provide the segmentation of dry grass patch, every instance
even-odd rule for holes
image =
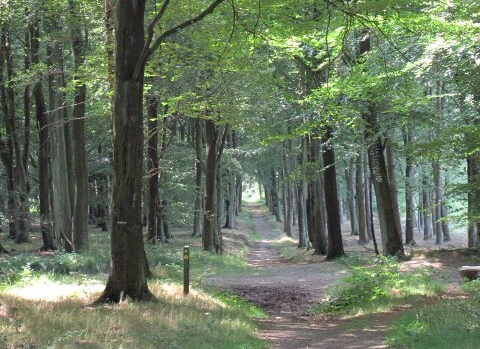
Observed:
[[[152,292],[158,297],[158,302],[141,303],[127,302],[117,305],[108,305],[97,307],[88,306],[99,293],[79,292],[75,287],[70,294],[52,300],[38,299],[14,294],[14,289],[0,296],[0,333],[4,334],[0,342],[0,347],[7,348],[166,348],[263,348],[264,343],[255,337],[255,328],[245,309],[230,306],[222,301],[199,290],[194,290],[189,296],[185,297],[180,286],[171,283],[165,284],[155,283],[151,286]],[[51,285],[51,291],[55,292],[55,285]]]

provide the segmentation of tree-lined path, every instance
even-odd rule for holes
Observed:
[[[280,233],[274,229],[266,214],[261,205],[248,205],[252,225],[249,229],[253,230],[260,237],[259,241],[250,242],[250,251],[248,255],[248,263],[254,267],[251,274],[227,277],[210,277],[204,282],[209,286],[214,286],[225,290],[232,291],[264,309],[269,315],[269,319],[260,319],[259,323],[262,337],[273,344],[273,348],[296,349],[305,348],[385,348],[382,344],[382,331],[385,327],[385,318],[391,318],[393,314],[382,314],[375,317],[370,317],[366,328],[352,328],[346,321],[331,317],[315,316],[308,316],[308,311],[315,302],[322,299],[324,289],[334,284],[337,280],[346,275],[346,271],[340,263],[327,261],[296,264],[281,258],[279,248],[273,243],[281,237]]]

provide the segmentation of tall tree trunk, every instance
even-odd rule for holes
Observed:
[[[8,175],[13,177],[10,180],[10,196],[11,218],[15,223],[11,222],[11,232],[10,236],[18,243],[28,242],[29,238],[29,216],[28,193],[28,181],[22,153],[19,142],[17,128],[15,98],[15,82],[14,61],[9,23],[3,23],[2,34],[0,41],[1,59],[5,60],[8,79],[9,83],[5,85],[3,73],[0,81],[1,87],[1,98],[3,103],[5,126],[7,137],[7,148],[10,154],[8,165],[12,167],[6,171]]]
[[[148,122],[147,161],[148,189],[148,204],[147,227],[147,233],[148,239],[152,244],[156,244],[157,240],[157,214],[159,202],[159,172],[158,149],[158,135],[159,129],[158,116],[157,99],[151,96],[147,98]]]
[[[478,182],[480,178],[480,169],[477,158],[470,156],[467,159],[468,202],[468,247],[474,247],[478,245],[477,232],[477,226],[478,218],[480,214],[478,210],[479,205],[478,198],[479,191],[478,190]]]
[[[135,69],[144,45],[144,20],[145,0],[136,1],[118,1],[116,7],[116,69],[113,133],[113,161],[111,251],[111,265],[109,277],[104,292],[96,302],[114,301],[119,302],[128,297],[139,301],[154,298],[148,288],[146,280],[145,253],[143,242],[141,204],[143,165],[143,104],[143,69],[135,78]]]
[[[434,215],[434,220],[436,229],[436,245],[443,245],[444,241],[442,222],[442,203],[443,199],[442,190],[442,185],[441,172],[438,158],[432,161],[432,168],[433,172],[435,192]]]
[[[349,212],[350,221],[351,229],[351,235],[357,236],[359,235],[358,228],[358,221],[356,209],[356,202],[354,186],[355,174],[355,169],[353,159],[349,160],[348,168],[345,172],[345,178],[347,182],[347,196]]]
[[[368,155],[365,151],[362,157],[362,160],[365,165],[363,167],[363,175],[365,184],[364,188],[365,206],[365,212],[366,222],[367,236],[368,240],[373,239],[374,232],[373,221],[372,209],[371,211],[372,205],[372,199],[370,194],[371,192],[371,182],[368,170]]]
[[[305,193],[306,189],[305,182],[305,177],[302,175],[297,185],[297,193],[296,197],[297,203],[298,228],[299,236],[298,248],[303,248],[307,247],[307,224],[306,220],[307,216],[306,209],[306,200]],[[299,168],[303,169],[305,161],[305,137],[302,137],[300,143],[300,150],[297,159]]]
[[[227,191],[228,195],[225,200],[226,210],[226,215],[225,224],[224,228],[231,229],[235,228],[235,221],[237,209],[236,210],[237,200],[236,176],[234,170],[231,169],[226,171],[227,173]],[[236,149],[235,131],[231,130],[228,135],[228,143],[231,149]]]
[[[312,187],[311,195],[312,205],[312,212],[311,210],[313,226],[312,224],[314,240],[314,246],[316,254],[326,255],[328,253],[327,238],[327,216],[326,211],[325,182],[324,173],[318,174],[309,174],[309,176],[313,176]],[[319,166],[325,167],[325,165],[321,153],[321,145],[319,140],[312,137],[310,141],[310,162]]]
[[[332,259],[340,257],[344,255],[343,243],[342,239],[340,218],[336,178],[336,171],[334,151],[333,147],[330,143],[332,136],[332,131],[331,127],[327,127],[324,135],[322,138],[323,143],[326,144],[323,154],[323,158],[325,170],[325,199],[328,204],[326,205],[327,213],[328,245],[327,259]]]
[[[303,182],[297,183],[297,201],[298,229],[299,235],[298,248],[305,248],[307,245],[307,233],[306,210],[305,187]]]
[[[217,162],[218,168],[217,166],[216,181],[216,188],[215,192],[216,196],[216,225],[214,234],[215,248],[216,253],[223,254],[223,237],[221,229],[221,224],[224,208],[223,201],[224,203],[222,172],[222,167],[220,162]]]
[[[377,121],[376,109],[373,102],[369,102],[368,107],[368,113],[364,116],[367,123],[366,137],[371,138],[370,143],[368,148],[371,177],[375,188],[377,206],[382,236],[383,252],[385,255],[398,256],[403,256],[404,252],[402,243],[395,219],[394,206],[390,188],[384,153],[384,146],[381,138],[379,134],[379,127]]]
[[[405,161],[406,162],[405,175],[405,195],[406,211],[405,234],[405,243],[409,245],[415,246],[417,245],[414,238],[415,215],[413,191],[414,170],[413,158],[407,153]],[[413,140],[413,134],[411,126],[407,126],[402,129],[404,146],[407,147]]]
[[[8,209],[9,231],[9,238],[15,239],[18,231],[18,220],[17,218],[18,212],[16,196],[16,181],[14,169],[14,152],[11,138],[9,134],[10,130],[8,126],[8,121],[11,113],[10,108],[11,103],[7,92],[4,74],[4,64],[7,60],[6,56],[7,36],[6,32],[7,30],[3,24],[0,28],[0,98],[4,119],[4,123],[6,131],[6,138],[1,134],[0,145],[0,156],[6,172],[6,184],[8,195]]]
[[[42,250],[47,251],[56,249],[56,238],[52,226],[50,211],[49,166],[49,149],[48,145],[49,129],[48,118],[43,91],[42,81],[40,78],[33,87],[33,95],[35,102],[35,112],[37,123],[39,139],[38,162],[39,207],[40,221],[40,226],[42,237]],[[39,21],[38,14],[34,13],[29,29],[30,33],[31,61],[34,65],[39,63]]]
[[[194,216],[194,220],[192,237],[197,237],[202,236],[202,230],[201,217],[203,216],[204,196],[205,189],[203,183],[203,176],[204,170],[202,149],[203,143],[203,131],[202,122],[198,117],[194,122],[194,144],[196,156],[195,167],[196,176],[195,177],[195,193]]]
[[[271,167],[271,174],[270,172],[271,178],[271,185],[272,185],[271,189],[272,209],[272,213],[276,218],[276,222],[281,222],[280,209],[280,201],[278,195],[277,178],[277,174],[273,165]]]
[[[367,233],[367,220],[365,202],[364,176],[363,165],[363,154],[361,153],[356,160],[356,174],[355,179],[357,210],[358,223],[359,235],[359,244],[365,244],[369,242],[369,239]]]
[[[115,48],[114,37],[114,7],[111,0],[104,0],[104,9],[105,31],[105,46],[107,54],[107,66],[109,87],[109,91],[111,92],[112,96],[110,99],[110,110],[112,114],[111,122],[113,122],[114,102],[114,97],[113,95],[114,91],[115,69],[115,59],[114,52]],[[112,130],[113,128],[111,124]]]
[[[48,45],[48,63],[50,68],[49,83],[50,105],[50,125],[52,125],[50,138],[51,154],[51,167],[52,171],[51,175],[54,227],[57,235],[63,238],[65,243],[65,250],[69,252],[73,251],[70,190],[68,174],[66,170],[68,167],[67,162],[64,120],[64,108],[65,108],[62,90],[64,86],[62,69],[63,65],[63,52],[61,44],[59,40],[52,40]],[[52,35],[57,35],[60,28],[54,17],[49,18],[49,30]]]
[[[428,240],[432,238],[432,233],[433,231],[432,226],[432,222],[430,198],[430,193],[429,180],[428,175],[424,174],[422,182],[423,186],[422,195],[422,203],[423,211],[424,225],[423,223],[424,229],[424,235],[423,239]]]
[[[86,85],[83,83],[75,86],[73,112],[73,119],[71,123],[71,131],[73,143],[73,148],[74,198],[72,225],[73,241],[74,247],[76,252],[87,251],[89,247],[88,234],[88,184],[87,161],[85,149],[85,117]],[[71,23],[72,47],[75,73],[73,77],[75,81],[81,81],[80,70],[85,62],[85,50],[86,42],[83,37],[79,24]],[[70,12],[72,19],[80,12],[78,5],[73,0],[69,0]]]
[[[215,251],[215,230],[217,213],[216,215],[216,187],[217,171],[218,167],[217,162],[217,150],[218,134],[214,122],[206,119],[205,124],[206,145],[207,151],[205,168],[206,166],[205,187],[205,206],[203,228],[204,229],[202,241],[203,245],[203,250],[211,252]]]
[[[441,206],[441,210],[442,226],[444,237],[444,241],[451,241],[450,230],[448,216],[448,205],[447,205],[445,196],[444,195],[443,200]],[[448,180],[445,176],[445,189],[448,185]]]
[[[387,170],[388,180],[389,185],[391,193],[392,203],[393,207],[392,207],[394,215],[395,223],[400,237],[400,241],[402,241],[402,233],[401,235],[402,230],[401,221],[398,202],[398,194],[395,173],[394,155],[392,142],[390,138],[387,138],[386,143]]]
[[[284,231],[287,237],[292,237],[292,231],[291,227],[292,219],[293,195],[289,178],[290,174],[290,165],[287,158],[287,153],[289,150],[288,144],[284,144],[282,159],[283,182],[284,188],[284,213],[285,211],[284,220]],[[291,151],[288,153],[291,154]]]
[[[30,151],[31,105],[31,94],[30,85],[26,84],[24,88],[24,137],[23,144],[22,163],[26,179],[26,192],[24,206],[24,213],[26,216],[25,224],[27,224],[26,231],[28,236],[30,228],[30,224],[29,220],[30,216],[30,210],[28,198],[30,194],[29,175],[29,163]],[[24,38],[25,53],[24,62],[25,71],[28,71],[31,67],[31,50],[30,43],[31,43],[29,27],[30,15],[30,11],[27,7],[25,8],[26,28]]]

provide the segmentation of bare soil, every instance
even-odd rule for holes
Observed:
[[[261,241],[249,242],[250,250],[248,261],[253,268],[251,274],[227,277],[213,276],[205,279],[205,285],[233,292],[262,308],[269,314],[269,319],[258,319],[261,337],[267,340],[276,349],[326,348],[330,349],[367,348],[388,348],[383,342],[386,329],[394,318],[409,305],[394,310],[387,313],[359,316],[352,319],[343,319],[331,316],[308,314],[311,306],[322,299],[325,288],[332,285],[348,273],[340,263],[327,261],[317,256],[311,256],[312,252],[305,252],[305,257],[299,262],[282,259],[279,249],[275,244],[282,235],[280,225],[272,220],[260,205],[250,205],[251,229],[261,236]],[[432,266],[436,274],[449,284],[448,296],[455,296],[459,294],[458,282],[461,280],[456,268],[467,264],[478,263],[478,253],[454,249],[466,246],[465,237],[459,233],[452,233],[452,241],[441,248],[434,245],[434,241],[424,241],[417,237],[420,246],[405,248],[409,259],[401,264],[402,270],[406,272],[420,266]],[[361,246],[357,243],[358,238],[350,235],[348,224],[344,224],[344,246],[347,254],[374,254],[373,245]]]

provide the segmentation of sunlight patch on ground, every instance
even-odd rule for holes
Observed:
[[[278,239],[274,241],[280,244],[289,243],[295,244],[298,241],[290,237],[284,236],[286,237],[283,237],[279,239]]]
[[[91,299],[91,295],[103,291],[105,285],[98,283],[99,284],[85,285],[63,284],[50,281],[46,279],[39,279],[37,283],[21,287],[17,287],[7,290],[5,294],[33,301],[39,301],[58,302],[66,299],[67,298],[74,298],[86,300]]]
[[[182,286],[171,283],[166,283],[164,284],[154,284],[149,287],[156,296],[160,298],[166,299],[175,304],[187,304],[194,305],[198,308],[203,309],[207,311],[214,310],[221,308],[223,309],[227,308],[227,305],[219,300],[214,298],[207,293],[191,288],[188,295],[184,295]]]

